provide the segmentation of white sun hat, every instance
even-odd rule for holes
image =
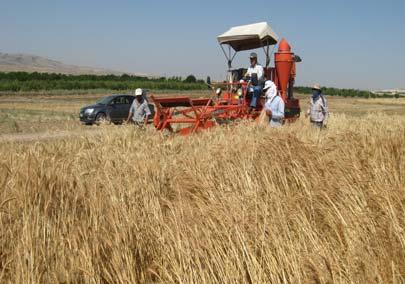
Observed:
[[[143,94],[143,90],[141,88],[137,88],[135,91],[135,96],[142,96]]]
[[[313,85],[312,89],[315,90],[321,90],[321,88],[320,84],[317,83]]]
[[[267,80],[265,83],[264,88],[263,86],[263,90],[266,90],[273,86],[274,84],[271,80]]]

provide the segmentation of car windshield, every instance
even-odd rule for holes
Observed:
[[[107,96],[109,97],[105,97],[97,101],[96,104],[106,105],[110,103],[113,97],[111,96]]]

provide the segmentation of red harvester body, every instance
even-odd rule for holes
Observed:
[[[295,120],[300,114],[299,100],[293,97],[293,89],[296,73],[296,62],[300,62],[300,58],[291,52],[291,48],[286,40],[282,38],[275,56],[275,67],[267,67],[270,61],[269,46],[277,43],[277,37],[266,23],[237,27],[218,37],[219,43],[229,45],[229,56],[224,52],[228,60],[229,81],[211,84],[212,88],[221,86],[225,89],[223,94],[217,89],[210,98],[195,98],[184,96],[162,97],[151,96],[155,106],[154,126],[160,131],[167,130],[185,135],[210,128],[216,125],[239,119],[256,119],[264,106],[265,100],[263,96],[259,100],[256,111],[250,111],[251,94],[249,92],[249,82],[240,82],[238,76],[234,76],[237,70],[231,70],[232,61],[237,52],[260,47],[264,48],[266,56],[265,78],[275,83],[281,96],[285,103],[285,120]],[[231,47],[234,49],[235,55],[231,56]],[[247,37],[246,32],[251,34]]]

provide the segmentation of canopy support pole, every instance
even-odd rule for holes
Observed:
[[[232,63],[237,53],[236,51],[232,57],[231,61]]]
[[[266,68],[268,68],[270,63],[271,55],[272,55],[274,51],[275,45],[273,47],[271,53],[269,53],[269,47],[271,46],[267,45],[265,48],[263,45],[263,49],[266,56]]]
[[[231,47],[232,46],[228,45],[229,50],[228,51],[228,55],[224,48],[222,43],[221,45],[220,43],[220,46],[228,62],[228,70],[229,68],[228,72],[232,67],[232,63],[237,53],[236,51],[233,55],[232,57],[232,52]]]
[[[223,44],[220,44],[220,46],[228,62],[228,69],[231,69],[232,61],[230,57],[226,52],[223,46]]]
[[[262,47],[266,56],[266,64],[265,66],[267,69],[270,63],[269,48],[269,42],[267,39],[267,41],[266,44],[267,42],[266,46],[261,45],[263,46]]]
[[[228,65],[229,71],[232,67],[232,63],[231,54],[231,47],[232,46],[228,45],[228,52],[229,56]]]

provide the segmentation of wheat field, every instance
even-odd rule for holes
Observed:
[[[334,114],[326,131],[314,130],[305,119],[279,129],[264,128],[250,123],[215,128],[209,131],[188,137],[170,137],[156,133],[153,129],[139,130],[129,126],[118,127],[102,126],[100,135],[89,136],[85,134],[75,137],[25,143],[9,142],[0,143],[0,283],[405,283],[405,116],[374,113],[360,117]]]

